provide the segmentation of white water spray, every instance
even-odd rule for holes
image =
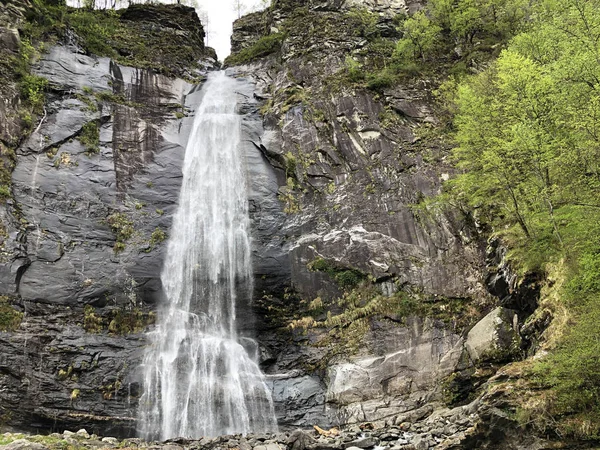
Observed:
[[[236,333],[236,303],[250,300],[253,288],[246,183],[244,159],[240,149],[240,117],[236,112],[236,81],[219,72],[210,76],[204,87],[205,94],[196,116],[187,147],[183,167],[183,178],[178,210],[175,214],[161,278],[168,303],[160,314],[157,328],[151,335],[152,344],[144,361],[144,393],[140,400],[142,434],[148,439],[213,436],[240,433],[276,431],[277,427],[271,396],[259,367],[239,342]]]

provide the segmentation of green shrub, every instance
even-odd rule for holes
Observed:
[[[84,306],[84,320],[83,327],[87,332],[92,333],[98,333],[102,331],[103,327],[103,320],[101,316],[96,315],[94,306],[89,305]]]
[[[11,190],[9,185],[4,184],[0,184],[0,199],[5,200],[9,198],[11,198]]]
[[[235,54],[231,55],[225,60],[225,64],[229,66],[239,65],[248,63],[258,58],[263,57],[276,52],[280,49],[284,38],[284,33],[274,33],[260,38],[252,45]]]
[[[114,213],[107,218],[107,222],[115,235],[116,240],[114,248],[115,253],[119,253],[125,249],[125,242],[130,239],[134,232],[133,222],[129,220],[124,213]]]
[[[7,331],[13,331],[17,329],[20,325],[22,320],[23,314],[13,308],[10,304],[8,297],[4,296],[0,296],[0,331],[6,332]]]
[[[366,275],[355,269],[344,268],[340,267],[335,263],[322,258],[317,258],[308,264],[308,269],[315,272],[322,272],[326,273],[337,283],[339,287],[345,290],[350,290],[356,287],[361,282],[366,279]]]
[[[139,308],[135,307],[131,309],[118,309],[112,312],[112,318],[109,324],[108,329],[109,333],[123,335],[142,332],[149,325],[154,323],[156,318],[155,314],[153,312],[145,313]]]
[[[119,36],[119,31],[122,32],[119,22],[119,16],[117,12],[113,10],[99,11],[76,9],[71,12],[68,16],[68,25],[73,28],[82,41],[82,45],[91,53],[95,55],[113,57],[117,55],[111,44],[114,38]]]
[[[97,121],[90,121],[83,125],[81,133],[78,137],[79,141],[85,146],[86,150],[90,153],[99,153],[99,127]]]
[[[397,81],[397,77],[392,71],[388,69],[383,70],[378,72],[367,76],[367,87],[374,91],[380,92],[387,88],[392,87]]]
[[[377,29],[378,15],[365,8],[353,8],[347,13],[347,17],[349,20],[349,27],[356,36],[364,37],[368,38],[376,36],[378,31]]]
[[[558,428],[560,432],[581,438],[594,439],[600,438],[600,341],[598,337],[598,325],[600,321],[600,292],[596,292],[584,306],[580,308],[575,323],[571,326],[568,334],[551,354],[536,365],[533,371],[535,379],[544,387],[550,389],[552,401],[549,407],[549,412],[555,419],[559,419]]]
[[[153,232],[150,239],[150,243],[151,247],[153,247],[161,243],[167,239],[167,235],[162,229],[157,227]]]
[[[357,83],[364,81],[365,77],[365,73],[360,63],[348,55],[345,60],[345,68],[348,80],[352,82]]]
[[[20,92],[22,97],[31,107],[36,112],[41,112],[43,108],[45,99],[45,91],[48,85],[48,79],[34,75],[25,75],[20,82]]]

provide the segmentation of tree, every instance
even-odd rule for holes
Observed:
[[[419,58],[425,60],[428,55],[435,49],[439,35],[441,31],[441,27],[432,22],[429,18],[423,11],[419,11],[403,22],[400,28],[403,33],[403,37],[398,42],[395,52],[395,58],[401,61],[407,61]]]
[[[454,154],[465,173],[454,181],[454,185],[473,206],[483,206],[495,220],[518,223],[527,237],[536,235],[536,227],[543,227],[543,220],[552,224],[556,239],[562,240],[555,217],[557,208],[569,205],[600,206],[597,196],[600,185],[600,14],[596,0],[548,0],[541,5],[536,17],[539,22],[528,32],[518,35],[490,69],[464,83],[459,89],[457,99],[458,113],[455,119],[458,147]]]
[[[205,45],[209,47],[209,38],[212,34],[212,30],[210,27],[210,17],[208,13],[204,8],[198,6],[197,11],[198,15],[201,22],[202,23],[205,35]]]
[[[244,0],[232,0],[232,6],[234,11],[237,15],[238,19],[242,17],[242,16],[245,12],[247,8],[247,7]]]

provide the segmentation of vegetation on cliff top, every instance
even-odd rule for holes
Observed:
[[[194,9],[179,5],[164,5],[156,4],[134,5],[122,10],[96,10],[89,8],[69,8],[62,2],[54,2],[43,0],[34,0],[28,12],[28,21],[24,27],[24,33],[34,43],[63,37],[68,31],[74,32],[77,44],[89,54],[109,57],[124,65],[152,69],[167,75],[190,77],[190,70],[197,68],[198,60],[205,55],[204,40],[204,32]]]
[[[493,62],[475,75],[449,80],[442,90],[450,93],[449,106],[453,116],[449,124],[457,145],[453,155],[462,173],[447,184],[446,199],[468,206],[480,220],[501,236],[510,249],[509,258],[522,273],[534,272],[546,273],[549,283],[542,305],[553,312],[556,321],[546,334],[548,355],[535,364],[530,374],[541,393],[531,416],[538,417],[533,422],[544,430],[590,438],[600,438],[600,342],[597,338],[600,309],[600,203],[597,198],[600,191],[600,63],[600,3],[596,0],[545,0],[532,3],[526,18],[520,17],[506,29],[519,30]]]

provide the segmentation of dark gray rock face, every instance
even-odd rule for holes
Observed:
[[[196,106],[201,102],[201,87],[148,71],[118,65],[108,59],[83,56],[71,47],[55,46],[44,56],[34,71],[53,85],[42,122],[18,149],[17,163],[12,175],[14,197],[7,206],[11,229],[0,263],[0,294],[24,315],[21,325],[12,333],[0,333],[1,375],[0,411],[9,427],[42,431],[84,427],[91,431],[126,436],[135,436],[137,404],[141,391],[139,368],[146,343],[143,330],[151,324],[161,296],[160,274],[165,244],[154,238],[157,229],[169,235],[172,215],[177,205],[184,153]],[[282,230],[285,217],[278,195],[277,175],[256,146],[264,132],[252,85],[242,80],[239,85],[240,101],[239,111],[243,116],[244,150],[248,166],[257,293],[281,292],[290,277],[290,265]],[[306,406],[323,408],[323,392],[320,399],[305,398]],[[243,334],[254,334],[253,320],[245,320]],[[89,128],[97,130],[97,141],[89,145]],[[321,385],[320,379],[305,377],[304,385]],[[242,305],[240,315],[250,316]],[[285,394],[282,401],[289,403],[290,395]]]
[[[329,267],[357,272],[383,295],[392,297],[400,291],[416,293],[426,301],[432,302],[461,298],[481,307],[492,302],[485,284],[485,249],[474,226],[456,210],[433,215],[414,206],[422,199],[435,195],[453,170],[446,160],[447,148],[434,140],[421,138],[423,131],[437,120],[431,97],[431,84],[416,80],[379,93],[332,83],[343,69],[345,56],[362,51],[367,40],[346,30],[352,8],[363,5],[378,15],[378,27],[387,31],[392,15],[419,9],[419,2],[338,2],[314,1],[297,2],[277,1],[269,13],[251,15],[236,23],[232,40],[237,49],[252,45],[262,34],[279,31],[285,25],[287,32],[280,53],[235,70],[256,83],[252,99],[262,101],[264,132],[254,134],[251,141],[273,168],[285,214],[276,216],[277,239],[270,242],[281,251],[274,283],[256,293],[260,302],[259,339],[263,346],[263,366],[269,376],[282,426],[339,425],[368,421],[393,424],[399,414],[409,415],[441,399],[443,382],[453,373],[471,366],[461,333],[450,323],[413,317],[406,320],[394,320],[395,311],[388,311],[386,318],[368,317],[356,354],[336,353],[335,343],[323,344],[329,330],[307,331],[304,335],[271,318],[287,308],[296,311],[289,316],[297,319],[308,312],[304,306],[316,299],[330,305],[333,315],[341,312],[333,300],[349,293],[330,272],[310,269],[314,261],[326,261]],[[308,29],[296,20],[319,23],[319,29]]]
[[[92,430],[121,435],[134,435],[136,408],[140,392],[138,370],[145,343],[143,329],[154,320],[151,311],[160,299],[160,275],[164,246],[162,233],[168,234],[181,183],[181,166],[195,107],[199,102],[200,87],[146,70],[120,66],[105,58],[87,57],[68,47],[54,46],[40,61],[34,72],[48,79],[52,88],[41,123],[17,151],[17,163],[12,175],[13,197],[6,211],[12,225],[0,266],[0,293],[24,314],[22,323],[14,333],[0,333],[1,379],[0,403],[6,424],[20,428],[45,430],[84,426]]]

